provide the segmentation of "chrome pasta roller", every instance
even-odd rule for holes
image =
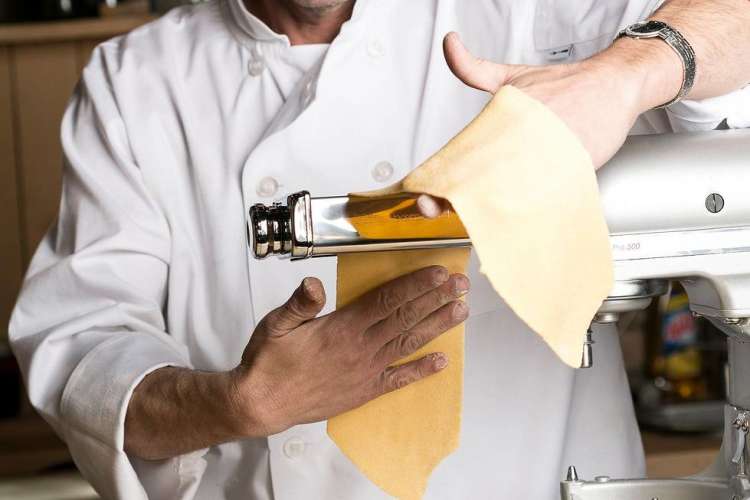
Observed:
[[[598,172],[601,199],[610,234],[614,264],[615,284],[591,323],[614,323],[623,312],[645,309],[653,298],[666,292],[669,280],[679,280],[688,293],[691,311],[706,318],[727,335],[729,354],[729,384],[722,451],[712,468],[693,477],[665,480],[596,478],[584,481],[572,465],[561,485],[562,500],[750,500],[750,479],[747,468],[750,452],[747,437],[750,426],[750,208],[750,129],[684,134],[631,137],[616,156]],[[289,195],[286,204],[256,205],[250,209],[248,224],[250,248],[256,259],[272,255],[300,259],[351,252],[415,249],[471,245],[457,217],[451,212],[431,221],[420,217],[413,198],[407,195],[372,199],[347,196],[316,198],[305,192]],[[584,337],[583,366],[591,366],[593,356],[590,330]]]

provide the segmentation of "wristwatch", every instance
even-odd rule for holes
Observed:
[[[696,69],[695,53],[689,42],[676,30],[664,22],[651,20],[636,23],[629,26],[618,33],[616,39],[625,36],[638,39],[654,38],[658,37],[665,41],[679,56],[683,64],[683,76],[682,85],[677,95],[670,101],[657,107],[657,109],[669,106],[679,101],[688,94],[692,87],[695,79]]]

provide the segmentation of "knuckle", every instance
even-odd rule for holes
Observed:
[[[422,346],[422,339],[418,335],[411,333],[413,334],[402,334],[398,339],[398,354],[402,357],[408,356],[417,350]]]
[[[437,328],[442,332],[456,325],[458,321],[455,317],[454,312],[454,307],[450,305],[444,308],[438,316]]]
[[[395,390],[400,389],[406,386],[411,382],[411,378],[404,368],[394,369],[388,371],[385,375],[385,386],[387,390]]]
[[[272,327],[273,319],[273,313],[271,312],[262,318],[255,327],[252,333],[255,335],[261,332],[267,332]]]
[[[283,308],[283,311],[286,316],[292,319],[296,319],[302,317],[302,309],[298,301],[293,299],[286,303]]]
[[[398,309],[396,315],[397,323],[398,327],[402,330],[407,330],[416,324],[419,318],[418,313],[413,305],[407,304]]]
[[[441,288],[435,301],[435,306],[439,307],[440,306],[454,300],[455,296],[454,287],[451,286],[441,287]]]
[[[424,269],[421,274],[423,281],[422,285],[426,288],[434,287],[443,283],[449,278],[449,271],[443,266],[435,265]]]
[[[451,310],[451,318],[454,323],[459,323],[467,319],[469,315],[469,306],[465,302],[461,301],[455,301]]]
[[[380,315],[385,315],[397,308],[400,302],[398,294],[392,289],[388,288],[379,291],[377,295],[375,307],[377,311]]]
[[[350,332],[350,345],[356,352],[361,353],[371,353],[376,344],[373,341],[372,336],[367,334],[367,332]]]
[[[394,388],[396,389],[400,389],[408,385],[410,382],[409,378],[407,376],[401,375],[402,376],[397,376],[395,377]]]
[[[414,380],[417,380],[426,377],[430,372],[431,361],[428,361],[429,357],[418,360],[414,365]]]
[[[274,310],[269,313],[259,322],[254,331],[254,336],[257,332],[261,332],[267,334],[272,334],[277,331],[281,321],[278,310]]]
[[[365,375],[368,379],[373,380],[377,380],[379,374],[381,374],[386,367],[382,361],[381,357],[377,356],[373,356],[369,361],[366,367],[365,371]]]
[[[422,338],[414,333],[407,335],[406,342],[405,340],[406,347],[409,351],[409,355],[410,354],[421,348],[424,343]]]

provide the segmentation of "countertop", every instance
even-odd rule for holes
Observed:
[[[655,478],[682,477],[692,475],[705,469],[716,459],[721,443],[721,435],[687,434],[672,434],[643,431],[642,436],[646,458],[647,474],[649,478]]]

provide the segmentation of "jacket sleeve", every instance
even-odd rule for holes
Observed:
[[[718,128],[750,128],[750,84],[743,88],[721,96],[700,100],[684,100],[670,106],[666,110],[670,124],[675,132],[710,130]]]
[[[127,134],[104,63],[96,63],[96,58],[88,65],[64,116],[61,135],[64,153],[63,189],[58,218],[38,248],[29,269],[10,324],[10,342],[23,371],[31,402],[67,443],[78,468],[104,498],[144,499],[165,497],[144,486],[143,478],[158,476],[157,487],[171,498],[190,497],[203,470],[201,452],[160,462],[145,462],[130,457],[123,451],[125,413],[133,389],[149,372],[167,365],[190,367],[186,348],[166,333],[164,314],[170,258],[170,228],[165,214],[152,196],[131,152]],[[190,470],[185,478],[180,474],[181,470]]]

